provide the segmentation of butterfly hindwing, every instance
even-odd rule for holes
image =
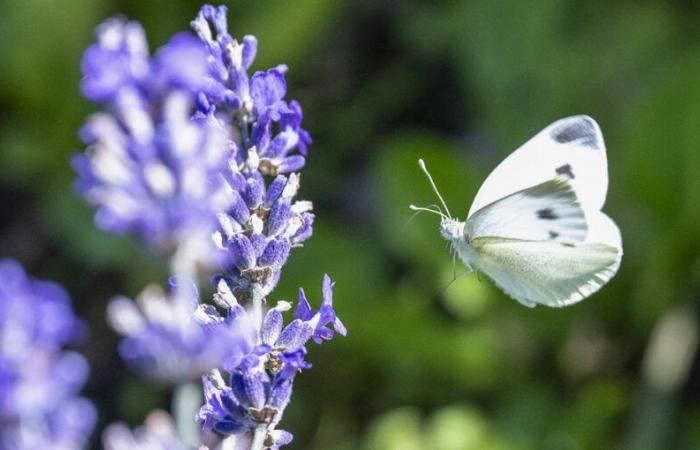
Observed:
[[[601,131],[597,123],[588,116],[580,115],[559,120],[550,125],[524,144],[499,164],[487,178],[480,188],[468,213],[468,217],[490,204],[513,193],[545,182],[556,177],[565,177],[577,193],[579,201],[584,210],[600,210],[605,200],[608,184],[606,150]]]
[[[476,268],[486,274],[506,293],[526,306],[534,306],[538,303],[554,307],[566,306],[584,299],[598,290],[613,277],[619,267],[621,254],[621,249],[605,244],[590,244],[568,245],[550,241],[529,241],[491,237],[483,237],[472,240],[471,244],[480,257],[475,262]]]

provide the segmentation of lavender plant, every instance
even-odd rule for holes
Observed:
[[[105,110],[91,116],[80,134],[89,149],[72,160],[78,175],[77,190],[96,207],[95,223],[105,231],[135,235],[151,249],[167,256],[171,263],[170,291],[150,286],[134,302],[121,296],[110,303],[108,314],[113,327],[125,337],[119,346],[122,357],[132,366],[158,380],[179,384],[203,374],[204,402],[196,418],[203,428],[202,446],[214,432],[233,448],[279,448],[292,440],[292,434],[277,427],[290,400],[295,376],[312,365],[305,359],[307,341],[319,342],[347,332],[332,306],[332,279],[324,275],[320,306],[313,310],[302,288],[291,321],[285,325],[283,314],[293,308],[290,302],[280,301],[268,309],[266,301],[278,282],[290,252],[312,235],[314,216],[311,202],[296,199],[311,137],[302,127],[303,113],[298,101],[286,100],[285,64],[249,75],[257,50],[257,40],[250,35],[237,42],[228,32],[226,8],[205,5],[191,24],[198,37],[179,33],[151,57],[142,28],[137,23],[111,18],[97,29],[97,43],[87,48],[83,60],[83,93],[89,100],[99,103]],[[118,449],[148,441],[148,426],[132,434],[119,425],[104,436],[105,447]],[[201,301],[197,286],[202,275],[209,275],[216,264],[223,270],[214,277],[216,291],[212,304]]]
[[[84,331],[84,325],[74,316],[68,295],[58,284],[31,279],[19,264],[11,259],[0,260],[0,449],[34,450],[45,449],[71,450],[84,447],[96,422],[96,409],[87,399],[77,396],[88,375],[88,364],[81,355],[64,349],[65,345],[74,342]]]
[[[189,450],[188,446],[182,442],[178,435],[174,422],[168,413],[158,410],[150,413],[146,419],[144,425],[139,427],[132,431],[125,425],[121,423],[116,423],[109,426],[103,434],[103,446],[105,450]]]

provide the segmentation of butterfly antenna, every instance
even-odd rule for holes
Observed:
[[[443,218],[447,218],[447,216],[438,209],[440,208],[433,209],[429,207],[420,207],[412,204],[408,206],[412,210],[417,211],[417,212],[411,219],[416,216],[419,212],[429,212],[440,216]],[[431,206],[436,206],[434,205],[428,205]]]
[[[413,205],[409,205],[411,209],[416,211],[407,221],[403,227],[400,235],[404,235],[408,227],[413,220],[422,212],[429,212],[439,214],[438,210],[431,209],[438,207],[435,205],[428,205],[425,207],[417,207]]]
[[[425,164],[423,160],[420,158],[418,162],[420,167],[427,177],[431,185],[440,201],[446,212],[448,217],[451,218],[451,213],[450,213],[446,203],[439,192],[433,179],[429,173]]]

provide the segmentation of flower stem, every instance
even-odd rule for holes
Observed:
[[[264,443],[267,433],[267,426],[263,424],[258,424],[254,430],[253,439],[251,445],[250,450],[264,450]]]
[[[199,428],[196,422],[192,419],[195,415],[201,404],[201,386],[191,382],[176,386],[173,397],[172,409],[179,435],[189,446],[196,447],[199,443]]]
[[[261,343],[262,341],[262,334],[263,308],[263,304],[265,300],[262,288],[259,283],[254,283],[251,288],[250,292],[252,300],[251,301],[252,313],[254,324],[258,332],[258,338]]]
[[[171,274],[174,278],[175,282],[175,293],[178,304],[178,308],[184,308],[188,313],[193,301],[187,296],[191,291],[191,284],[196,283],[197,273],[196,267],[197,247],[195,239],[187,239],[180,243],[173,255],[171,261]]]

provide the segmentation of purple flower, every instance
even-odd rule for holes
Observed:
[[[288,444],[292,442],[293,438],[292,434],[284,430],[277,429],[269,432],[264,443],[265,446],[271,450],[277,450],[283,446]]]
[[[135,303],[123,297],[115,298],[109,305],[108,316],[114,329],[126,337],[120,342],[119,350],[122,358],[134,368],[161,382],[174,383],[195,378],[216,367],[236,367],[246,355],[252,352],[256,342],[255,328],[245,317],[221,318],[210,305],[199,305],[196,291],[191,292],[185,301],[173,295],[167,296],[158,286],[151,286],[142,292]]]
[[[96,222],[103,229],[110,232],[136,234],[157,250],[173,251],[182,241],[198,236],[206,243],[214,226],[217,213],[228,207],[226,187],[220,175],[232,153],[232,149],[228,144],[227,129],[215,117],[192,118],[196,108],[198,95],[207,87],[206,75],[208,71],[207,52],[195,37],[178,34],[151,59],[148,54],[142,30],[137,24],[111,19],[98,28],[98,43],[88,48],[83,59],[84,74],[83,89],[89,99],[106,102],[107,112],[92,114],[79,134],[88,147],[87,152],[74,157],[73,166],[78,174],[77,189],[97,209]],[[103,70],[105,60],[118,67]],[[211,254],[210,249],[202,247],[201,253]]]
[[[125,424],[119,423],[111,424],[104,432],[102,436],[103,446],[105,450],[193,450],[191,447],[183,443],[176,430],[172,419],[169,414],[163,411],[154,411],[149,414],[143,426],[137,428],[132,431]]]
[[[332,282],[326,274],[323,285],[323,301],[317,310],[312,310],[302,290],[294,319],[285,327],[283,313],[291,309],[291,303],[281,301],[267,311],[260,327],[258,345],[236,365],[230,365],[222,371],[214,370],[203,378],[205,389],[205,404],[201,407],[198,418],[206,431],[213,430],[224,435],[251,432],[262,424],[267,429],[266,441],[271,448],[277,448],[291,441],[291,434],[275,428],[290,400],[295,376],[301,371],[312,367],[305,359],[307,342],[313,338],[318,341],[333,338],[333,330],[327,327],[330,323],[338,334],[346,335],[346,331],[332,308]],[[219,305],[228,308],[229,316],[250,323],[249,312],[237,303],[233,294],[226,283],[220,282],[216,300]]]
[[[77,353],[62,350],[64,345],[74,342],[84,332],[84,327],[73,314],[68,296],[58,284],[31,279],[17,262],[7,259],[0,261],[0,448],[55,448],[70,449],[84,447],[96,421],[96,411],[91,402],[76,395],[86,381],[89,369],[86,360]]]
[[[215,234],[215,240],[219,248],[227,252],[230,262],[228,280],[238,298],[244,300],[250,298],[250,291],[258,286],[266,296],[275,286],[292,248],[300,245],[311,235],[314,218],[311,203],[306,201],[293,201],[299,186],[299,176],[295,174],[288,176],[278,175],[267,186],[261,174],[255,171],[247,177],[235,167],[227,175],[227,182],[230,188],[231,206],[227,214],[219,214],[220,231]]]
[[[243,42],[239,43],[231,37],[227,30],[226,7],[222,5],[217,8],[206,4],[200,11],[197,17],[190,24],[205,45],[210,55],[209,62],[209,80],[212,88],[205,94],[209,103],[215,106],[226,106],[236,109],[250,110],[252,106],[247,71],[254,59],[257,51],[257,40],[251,36],[244,37]]]
[[[233,145],[240,150],[235,158],[238,165],[242,165],[253,151],[258,159],[253,170],[258,170],[265,175],[274,175],[298,171],[304,166],[307,147],[311,140],[309,134],[301,128],[302,112],[298,102],[285,100],[287,89],[285,78],[286,66],[281,65],[266,71],[255,72],[252,77],[247,74],[257,52],[257,39],[246,35],[240,43],[229,34],[226,16],[227,8],[205,5],[191,25],[209,51],[209,88],[203,91],[199,101],[200,113],[204,115],[217,115],[232,123],[237,130],[240,137]]]
[[[300,319],[315,324],[313,335],[312,337],[317,344],[321,344],[323,340],[328,340],[332,339],[335,333],[346,336],[348,330],[337,316],[333,308],[332,301],[333,294],[332,290],[334,283],[327,274],[324,275],[322,291],[322,301],[321,305],[316,311],[312,311],[303,289],[299,289],[299,300],[297,308],[295,312],[295,319]],[[327,327],[330,324],[332,328]]]
[[[169,89],[179,89],[196,94],[210,88],[210,82],[208,78],[208,66],[207,53],[198,39],[188,33],[179,33],[170,39],[167,45],[158,50],[155,56],[153,65],[154,71],[152,78],[153,85],[149,87],[154,91],[165,91]]]
[[[175,36],[151,58],[141,26],[113,18],[98,29],[98,42],[87,50],[83,59],[83,92],[88,99],[102,103],[106,111],[90,116],[80,135],[89,148],[73,160],[79,190],[96,208],[96,223],[106,231],[134,234],[171,257],[173,277],[182,281],[168,294],[157,288],[147,288],[135,302],[121,297],[110,302],[109,316],[114,328],[124,336],[119,351],[128,364],[161,381],[178,382],[203,374],[205,401],[197,416],[204,429],[224,435],[244,434],[243,441],[252,436],[266,448],[277,449],[291,442],[292,434],[276,428],[291,398],[296,375],[312,366],[306,359],[308,341],[320,343],[347,331],[333,309],[331,279],[324,277],[321,305],[313,311],[302,289],[293,319],[285,324],[284,315],[292,305],[282,300],[266,311],[266,298],[276,286],[292,249],[300,246],[312,235],[314,219],[311,202],[296,199],[311,137],[302,127],[303,113],[299,102],[287,99],[286,65],[249,73],[257,52],[257,39],[247,35],[240,42],[229,34],[226,7],[205,5],[191,24],[199,39],[183,33]],[[110,450],[180,448],[169,436],[151,437],[150,425],[133,433],[121,425],[113,426],[103,439]],[[197,279],[199,262],[220,261],[225,272],[218,276],[214,305],[200,304],[198,291],[188,287]]]
[[[114,18],[106,21],[98,27],[97,34],[98,42],[88,47],[83,56],[82,62],[83,78],[81,85],[84,96],[93,101],[112,101],[121,90],[139,86],[148,78],[151,64],[148,54],[148,46],[143,29],[140,24],[133,22],[127,22]]]
[[[283,73],[277,69],[271,69],[265,72],[256,72],[250,80],[250,92],[258,119],[261,122],[266,123],[271,120],[274,121],[279,121],[284,113],[288,112],[288,107],[284,99],[287,89],[285,78]]]

